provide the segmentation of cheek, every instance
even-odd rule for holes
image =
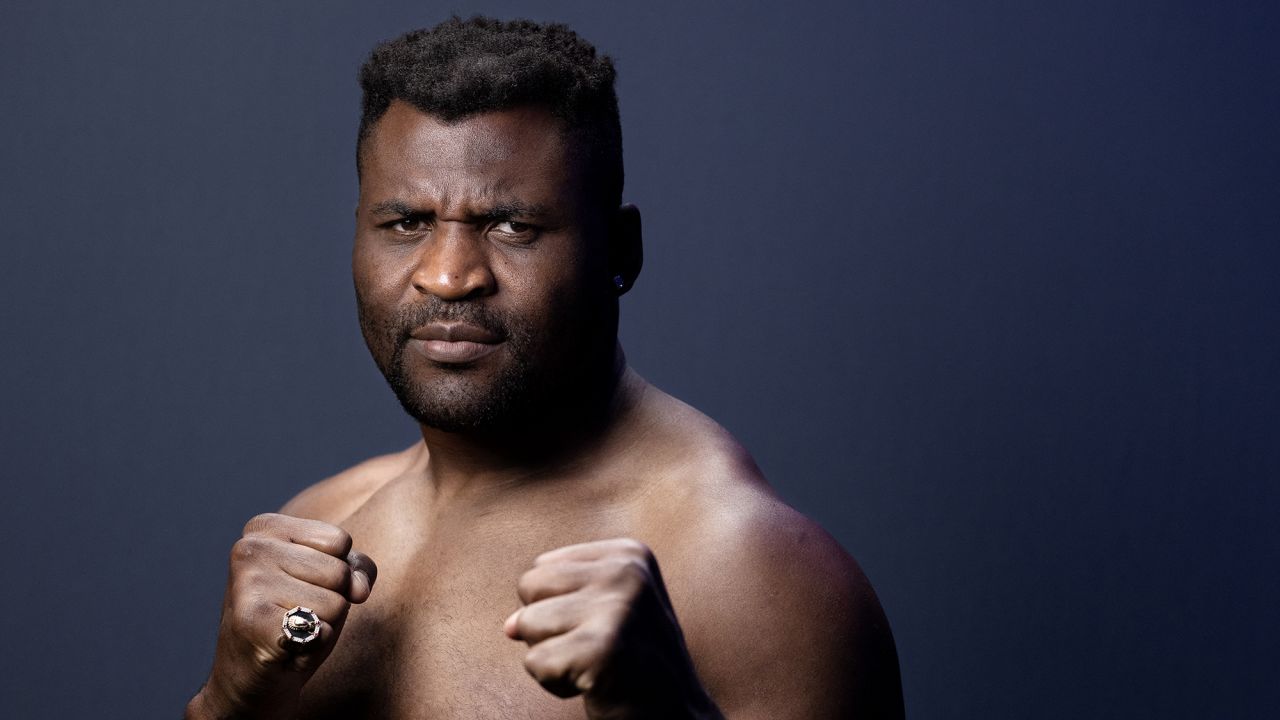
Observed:
[[[588,302],[585,267],[579,258],[566,254],[558,254],[553,256],[504,258],[497,261],[494,266],[495,274],[499,274],[499,283],[507,297],[506,305],[531,323],[545,326],[557,324],[569,315],[580,312],[584,303]]]
[[[371,300],[374,287],[373,281],[378,277],[370,254],[358,237],[353,246],[351,262],[353,283],[356,291],[357,299],[363,306]]]
[[[383,294],[394,283],[397,276],[403,272],[403,263],[398,263],[396,254],[384,251],[376,252],[372,250],[369,243],[362,242],[358,237],[353,246],[352,259],[352,275],[357,288],[366,297],[371,297],[376,294]]]
[[[352,257],[352,274],[360,327],[366,343],[377,359],[388,355],[392,352],[397,330],[394,326],[393,319],[400,294],[395,288],[394,278],[395,268],[388,263],[386,257],[365,251],[357,240]]]
[[[357,241],[352,256],[352,278],[361,315],[361,324],[368,341],[370,331],[389,332],[397,329],[388,327],[406,301],[411,301],[411,281],[413,266],[412,253],[405,249],[370,248]]]

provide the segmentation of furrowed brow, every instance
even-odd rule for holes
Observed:
[[[524,218],[538,218],[549,214],[549,209],[542,205],[527,203],[517,200],[503,200],[495,203],[486,210],[478,214],[481,218],[489,220],[498,220],[517,217]]]
[[[489,205],[483,209],[471,214],[476,220],[491,221],[515,218],[538,219],[551,213],[547,206],[515,200],[502,200]],[[371,205],[369,209],[370,214],[375,217],[406,217],[431,214],[417,209],[406,201],[399,199],[389,199]]]
[[[374,204],[370,208],[370,213],[375,216],[383,216],[406,217],[415,214],[415,210],[407,203],[401,200],[391,199]]]

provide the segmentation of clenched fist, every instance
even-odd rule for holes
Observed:
[[[525,659],[526,670],[547,690],[563,698],[582,694],[589,717],[595,720],[631,718],[718,718],[722,717],[698,680],[653,554],[643,543],[629,539],[614,539],[568,546],[542,554],[519,580],[517,591],[523,605],[504,622],[505,634],[530,646]]]
[[[342,629],[351,603],[363,603],[369,596],[377,573],[374,561],[352,548],[352,537],[341,528],[324,522],[266,513],[250,520],[233,548],[213,669],[203,690],[188,704],[187,718],[291,718],[303,686],[330,653]],[[296,606],[308,607],[321,619],[318,637],[302,645],[285,639],[282,629],[285,613]]]

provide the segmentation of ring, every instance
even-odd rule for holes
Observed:
[[[284,614],[282,625],[283,636],[288,641],[300,644],[306,644],[317,638],[320,632],[320,619],[311,609],[300,606],[295,606]]]

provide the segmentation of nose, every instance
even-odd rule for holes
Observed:
[[[474,229],[460,223],[440,222],[429,241],[423,244],[412,279],[414,287],[421,293],[434,295],[443,300],[455,301],[491,294],[497,286],[484,247],[484,240]]]

